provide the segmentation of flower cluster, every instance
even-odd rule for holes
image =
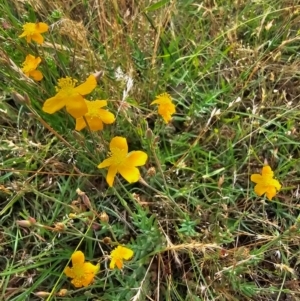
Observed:
[[[72,279],[71,282],[76,288],[85,287],[93,283],[95,276],[99,272],[100,268],[100,264],[94,265],[90,262],[86,262],[83,252],[79,251],[76,251],[72,254],[71,259],[72,263],[72,267],[67,267],[63,270],[66,276]],[[112,250],[110,256],[111,260],[109,268],[113,269],[117,266],[118,270],[123,268],[123,260],[129,260],[133,257],[134,253],[131,249],[123,246],[119,246]]]
[[[107,109],[108,101],[99,99],[93,100],[86,99],[86,96],[92,93],[97,88],[97,80],[95,75],[90,74],[87,79],[79,84],[77,79],[68,76],[58,79],[55,89],[56,94],[44,101],[42,109],[46,114],[53,114],[63,109],[74,118],[76,132],[87,128],[91,131],[98,131],[103,130],[104,125],[113,124],[116,120],[116,116]],[[108,168],[106,180],[109,187],[113,186],[115,178],[118,173],[129,183],[134,183],[139,181],[141,175],[138,167],[145,165],[148,159],[148,155],[144,152],[139,150],[129,151],[126,137],[116,136],[111,139],[109,146],[109,156],[98,165],[98,169]],[[86,262],[84,253],[80,251],[75,251],[71,257],[72,267],[67,266],[64,270],[65,275],[73,280],[70,281],[76,288],[87,287],[93,282],[100,269],[100,264],[95,265],[89,262]],[[265,195],[271,201],[282,187],[278,180],[274,179],[274,173],[269,165],[262,167],[262,174],[251,174],[251,181],[255,182],[254,192],[259,196]],[[169,123],[176,112],[176,108],[169,93],[162,93],[155,98],[149,105],[158,105],[158,113],[162,118],[165,123]],[[41,34],[48,31],[48,25],[44,23],[40,22],[38,23],[26,23],[23,27],[23,32],[19,37],[25,37],[28,43],[35,42],[40,45],[44,42],[44,38]],[[44,78],[41,71],[37,69],[42,61],[41,57],[28,54],[23,62],[21,70],[26,76],[31,78],[36,81],[40,81]],[[118,268],[123,269],[123,261],[132,259],[134,251],[124,246],[118,245],[110,254],[110,269]],[[123,93],[122,103],[131,89],[134,81],[131,78],[127,83],[126,93]]]
[[[88,100],[85,97],[94,91],[97,85],[97,80],[95,75],[90,75],[85,81],[79,84],[77,80],[68,76],[57,80],[57,84],[55,88],[56,94],[45,100],[42,109],[45,113],[53,114],[63,109],[75,119],[75,130],[80,131],[87,127],[91,131],[97,131],[102,130],[105,124],[111,124],[115,122],[115,115],[106,109],[108,104],[107,100]],[[113,186],[115,176],[118,172],[128,183],[133,183],[138,181],[140,177],[140,172],[137,167],[145,165],[149,155],[142,151],[128,151],[127,139],[124,137],[116,136],[111,139],[110,146],[110,156],[99,164],[98,168],[108,168],[106,179],[109,186]],[[80,251],[75,251],[71,257],[72,267],[67,266],[64,270],[65,275],[73,280],[70,281],[76,288],[87,287],[92,283],[100,269],[99,263],[95,265],[90,262],[86,262],[84,253]],[[48,31],[48,25],[44,23],[40,22],[38,23],[26,23],[23,27],[23,32],[19,37],[25,37],[28,44],[33,41],[40,45],[44,42],[44,38],[41,34]],[[22,65],[22,71],[26,76],[40,82],[43,78],[43,73],[37,69],[42,61],[41,57],[28,54],[25,59]],[[119,270],[123,268],[123,262],[132,258],[134,254],[132,250],[124,246],[119,245],[111,251],[110,257],[111,261],[109,267],[113,270],[116,266]],[[165,93],[159,96],[152,104],[159,104],[158,112],[167,123],[171,120],[171,115],[175,113],[175,105],[173,104],[169,95]],[[123,101],[130,90],[133,82],[127,85],[126,96],[123,95]],[[63,296],[67,293],[63,291],[58,295]]]
[[[60,78],[57,82],[56,91],[55,95],[45,100],[42,110],[48,114],[52,114],[64,108],[76,121],[75,130],[80,131],[87,127],[92,131],[97,131],[102,130],[104,124],[111,124],[115,122],[115,115],[104,108],[108,105],[107,100],[88,100],[84,97],[94,91],[97,85],[97,81],[95,75],[91,75],[82,83],[77,86],[77,80],[70,77]],[[108,172],[106,178],[108,185],[112,188],[117,172],[130,183],[138,182],[140,175],[140,170],[136,167],[145,165],[148,157],[146,153],[142,151],[134,151],[128,152],[128,147],[126,137],[113,137],[110,143],[110,156],[97,166],[99,169],[108,167]],[[48,25],[41,22],[39,23],[26,23],[23,27],[23,32],[19,37],[25,37],[28,43],[34,41],[39,44],[43,43],[44,39],[41,33],[48,31]],[[163,93],[156,98],[151,104],[158,104],[158,112],[166,123],[170,122],[172,116],[175,112],[175,107],[169,94]],[[28,54],[24,62],[22,70],[26,76],[30,77],[37,81],[42,80],[43,76],[41,72],[37,68],[41,62],[41,58]]]
[[[46,23],[40,22],[38,23],[27,23],[23,25],[23,33],[18,37],[26,37],[27,44],[28,43],[32,42],[30,41],[35,41],[36,43],[41,44],[44,42],[44,37],[40,34],[47,32],[49,27]],[[22,69],[21,69],[25,75],[32,78],[36,81],[40,81],[44,78],[41,72],[42,71],[36,70],[38,66],[41,62],[41,58],[40,57],[36,57],[30,54],[28,54],[25,59],[25,60],[22,65],[23,65]]]

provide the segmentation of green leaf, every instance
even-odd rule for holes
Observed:
[[[171,1],[169,0],[162,0],[146,8],[146,12],[154,11],[160,8],[169,2]]]

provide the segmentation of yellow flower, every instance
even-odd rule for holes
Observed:
[[[158,112],[162,117],[167,124],[171,119],[172,114],[176,113],[175,106],[172,102],[171,96],[167,93],[164,93],[159,95],[156,98],[150,105],[157,104],[159,105],[158,110]]]
[[[93,282],[95,275],[99,270],[99,264],[95,265],[92,264],[88,262],[85,262],[85,258],[84,254],[80,251],[77,251],[72,254],[71,258],[73,267],[72,268],[68,267],[65,268],[64,273],[65,273],[67,277],[73,278],[74,279],[70,282],[77,288],[79,288],[83,286],[85,287],[89,285],[89,284]]]
[[[88,108],[83,96],[88,94],[92,92],[95,88],[97,84],[96,79],[93,75],[90,75],[86,81],[82,84],[76,87],[77,80],[73,79],[69,77],[59,79],[56,89],[57,94],[53,97],[46,100],[43,106],[43,111],[47,113],[52,114],[58,111],[64,107],[66,107],[67,112],[75,118],[81,117],[88,112]]]
[[[118,247],[111,251],[110,258],[111,256],[110,269],[114,269],[116,265],[118,269],[122,269],[123,265],[123,260],[130,260],[134,254],[134,252],[130,249],[122,246],[118,246]]]
[[[27,23],[23,25],[23,33],[18,37],[26,37],[27,43],[30,43],[31,41],[32,40],[38,43],[38,44],[42,44],[44,40],[43,36],[40,34],[48,31],[48,26],[46,23],[40,22],[38,23]]]
[[[251,177],[251,181],[257,184],[254,188],[255,193],[259,196],[262,196],[265,192],[268,199],[271,200],[281,188],[280,184],[277,180],[273,179],[274,174],[270,166],[264,166],[262,169],[262,174],[252,174]]]
[[[120,137],[115,137],[110,141],[110,146],[111,156],[98,165],[98,168],[102,168],[109,167],[107,176],[106,180],[109,186],[112,187],[116,174],[120,173],[122,177],[130,183],[133,183],[138,181],[140,177],[140,172],[137,166],[141,166],[145,164],[148,158],[147,154],[141,151],[133,151],[128,154],[128,147],[127,143],[126,138]]]
[[[91,130],[91,131],[95,131],[102,130],[103,128],[103,123],[108,124],[112,124],[115,120],[115,115],[110,112],[101,108],[107,106],[107,101],[103,100],[99,100],[91,101],[85,100],[88,110],[88,112],[84,115],[89,126]],[[86,127],[86,123],[83,117],[80,117],[76,119],[76,125],[75,130],[79,131]]]
[[[41,61],[41,59],[40,57],[36,57],[32,55],[28,54],[30,55],[27,55],[25,60],[22,65],[23,65],[23,68],[21,69],[24,73],[26,76],[31,77],[35,80],[38,81],[42,80],[43,76],[41,72],[38,70],[36,70]]]

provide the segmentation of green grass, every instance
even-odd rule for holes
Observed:
[[[300,85],[299,26],[300,6],[298,1],[190,1],[112,1],[27,1],[5,1],[0,2],[0,42],[0,301],[39,301],[38,292],[48,292],[44,300],[104,300],[108,301],[129,300],[194,300],[299,300],[299,244],[300,122],[299,105]],[[71,76],[82,82],[94,71],[103,71],[104,75],[88,99],[109,99],[109,110],[117,115],[116,122],[100,132],[75,131],[73,118],[63,110],[52,115],[44,113],[41,108],[45,100],[55,94],[54,87],[60,77]],[[115,136],[126,136],[130,150],[142,150],[148,154],[147,164],[140,168],[143,180],[133,184],[126,183],[119,175],[112,189],[107,186],[105,178],[107,170],[96,167],[107,156],[109,141]],[[75,289],[63,272],[76,248],[83,251],[88,261],[101,266],[94,283],[86,288]],[[273,200],[256,196],[249,175],[260,172],[265,162],[271,166],[282,187]],[[45,44],[38,46],[19,38],[24,22],[45,21],[52,29],[44,34]],[[29,52],[44,59],[39,68],[45,78],[39,83],[29,81],[18,69]],[[151,102],[162,92],[168,92],[176,105],[176,113],[169,124],[164,123]],[[109,253],[118,244],[129,246],[135,254],[122,271],[109,269]],[[122,102],[125,81],[117,81],[114,74],[118,67],[135,81],[128,95]],[[20,226],[19,221],[35,218],[36,224],[28,228]],[[78,188],[89,197],[89,206],[76,192]],[[29,103],[19,101],[14,92],[29,98]],[[61,297],[57,293],[63,288],[68,290],[67,296]],[[108,224],[100,218],[104,211],[109,217]],[[76,220],[69,218],[70,213],[78,213]]]

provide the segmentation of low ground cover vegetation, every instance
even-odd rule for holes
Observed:
[[[8,301],[63,300],[123,301],[154,300],[299,300],[299,243],[300,239],[299,194],[300,175],[299,76],[300,4],[296,1],[214,1],[144,0],[140,1],[28,0],[5,1],[0,2],[0,138],[0,300]]]

